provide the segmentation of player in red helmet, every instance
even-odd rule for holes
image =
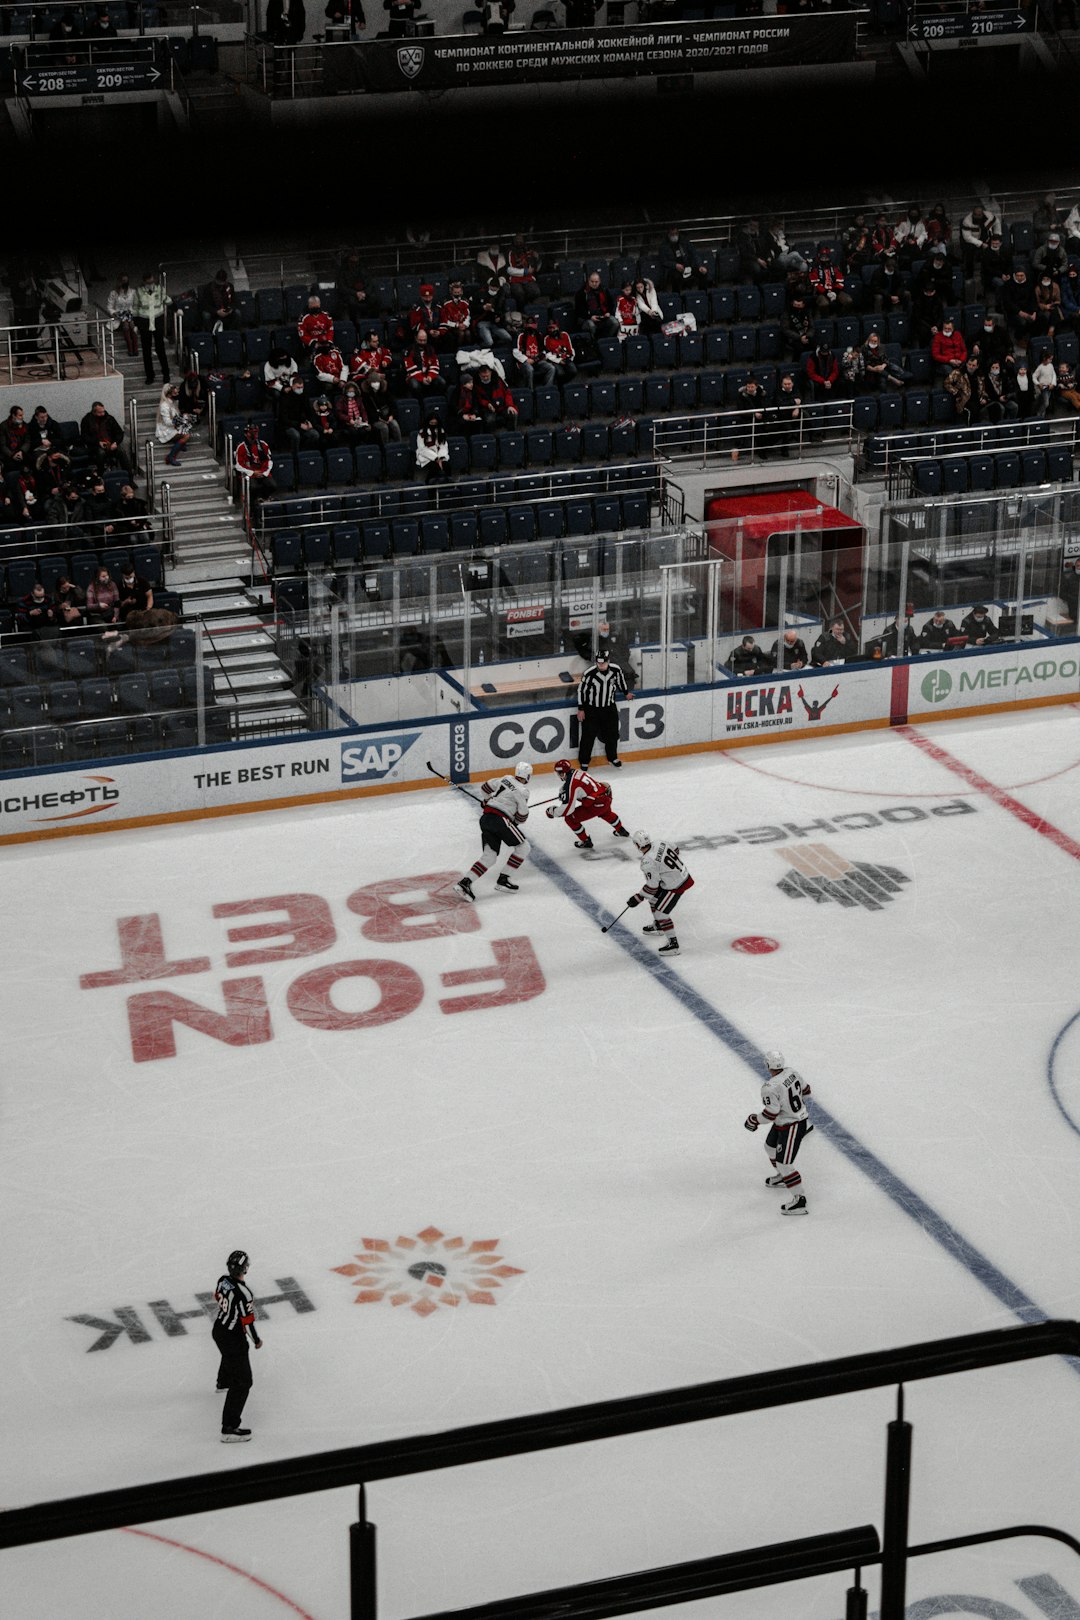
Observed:
[[[575,768],[568,759],[559,759],[553,768],[561,783],[559,799],[547,807],[546,813],[549,818],[563,817],[567,825],[576,835],[574,847],[585,850],[593,849],[594,845],[589,833],[581,830],[584,822],[597,817],[607,822],[616,837],[626,838],[630,835],[612,806],[610,786],[594,777],[583,768]]]

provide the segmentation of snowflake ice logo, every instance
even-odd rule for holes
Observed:
[[[522,1269],[504,1263],[497,1252],[499,1239],[466,1241],[462,1236],[449,1237],[431,1225],[413,1236],[399,1236],[395,1241],[365,1237],[353,1263],[331,1268],[357,1286],[354,1304],[389,1302],[393,1306],[405,1306],[424,1318],[442,1307],[456,1307],[463,1303],[495,1305],[498,1291],[508,1278],[523,1275]]]

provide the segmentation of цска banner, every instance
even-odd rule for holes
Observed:
[[[466,36],[332,47],[357,52],[363,85],[373,91],[422,90],[569,79],[714,71],[752,66],[781,67],[853,59],[856,19],[854,12],[735,19],[713,24],[658,24],[597,30],[517,32],[486,37]]]

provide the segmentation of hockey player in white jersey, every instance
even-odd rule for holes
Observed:
[[[671,914],[678,901],[694,882],[681,858],[678,846],[654,842],[648,833],[638,830],[631,834],[633,844],[639,852],[641,869],[645,879],[642,889],[629,898],[627,906],[633,908],[647,898],[654,920],[644,927],[644,933],[658,933],[667,937],[658,954],[677,956],[680,950]]]
[[[453,892],[473,903],[476,898],[472,885],[473,880],[482,877],[499,857],[502,847],[510,851],[505,868],[496,881],[496,887],[506,891],[518,891],[519,885],[508,875],[521,867],[528,852],[528,842],[521,829],[529,814],[529,786],[534,768],[528,762],[519,762],[513,773],[484,782],[481,786],[482,812],[480,818],[482,855],[453,887]]]
[[[751,1113],[744,1122],[747,1130],[756,1131],[764,1119],[770,1126],[765,1145],[773,1172],[766,1180],[766,1186],[784,1188],[792,1194],[791,1200],[780,1207],[783,1215],[802,1215],[808,1213],[807,1201],[802,1190],[802,1178],[795,1162],[802,1140],[814,1127],[809,1122],[805,1100],[810,1094],[810,1087],[794,1069],[786,1065],[782,1052],[774,1049],[764,1054],[769,1077],[763,1084],[761,1113]]]

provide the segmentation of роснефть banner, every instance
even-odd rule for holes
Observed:
[[[356,53],[360,84],[373,91],[420,90],[567,79],[714,71],[751,66],[777,67],[853,59],[857,15],[821,13],[691,24],[647,25],[601,30],[518,32],[480,38],[473,36],[365,44],[330,48]]]

